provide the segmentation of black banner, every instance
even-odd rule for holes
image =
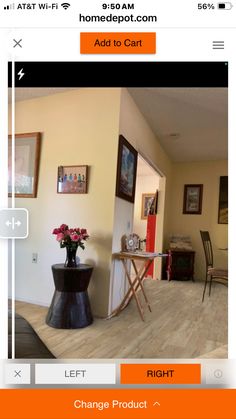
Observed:
[[[67,88],[80,87],[228,87],[228,62],[15,62],[15,87],[63,87]],[[8,86],[12,87],[12,63],[8,62],[9,77]]]

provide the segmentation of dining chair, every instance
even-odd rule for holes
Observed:
[[[227,286],[228,282],[228,270],[226,269],[218,268],[214,267],[213,260],[213,253],[211,241],[209,232],[207,231],[202,231],[200,230],[201,237],[204,249],[206,266],[206,271],[204,288],[203,292],[202,301],[203,303],[208,280],[209,277],[209,297],[211,293],[212,280],[216,280],[219,279],[223,280],[222,284]]]

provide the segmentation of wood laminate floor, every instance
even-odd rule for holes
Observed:
[[[95,318],[92,325],[83,329],[69,330],[55,329],[45,325],[45,319],[48,309],[44,307],[17,301],[15,311],[27,319],[52,353],[58,358],[82,359],[93,358],[156,358],[160,359],[169,358],[187,358],[208,357],[207,353],[214,358],[227,358],[227,287],[220,284],[213,284],[211,297],[205,296],[205,302],[201,302],[203,287],[203,282],[181,281],[161,281],[145,280],[144,286],[152,307],[152,313],[145,306],[145,323],[141,319],[134,300],[117,316],[109,320]]]

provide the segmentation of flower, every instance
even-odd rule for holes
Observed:
[[[67,224],[63,224],[58,228],[54,228],[52,232],[53,235],[56,235],[56,239],[60,244],[60,248],[68,247],[72,249],[77,249],[77,247],[81,247],[83,250],[85,247],[84,241],[89,240],[89,236],[86,229],[82,228],[69,228]]]
[[[73,233],[69,235],[71,236],[70,237],[73,242],[78,242],[80,238],[80,236],[78,234],[74,233]]]
[[[56,239],[57,241],[61,242],[64,238],[64,234],[62,233],[58,233]]]

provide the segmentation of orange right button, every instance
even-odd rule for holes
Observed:
[[[120,372],[121,378],[120,377],[121,384],[201,384],[201,364],[121,364],[120,368]]]

